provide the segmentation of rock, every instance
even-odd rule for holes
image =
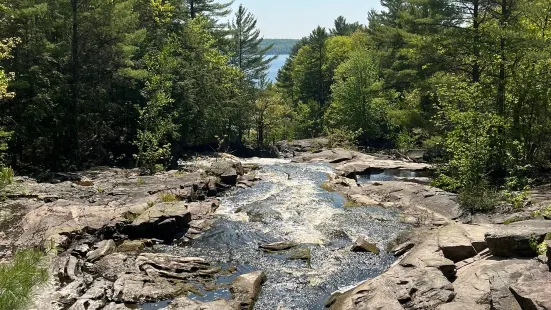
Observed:
[[[154,278],[146,275],[138,274],[123,274],[115,281],[114,286],[113,300],[117,302],[126,303],[131,303],[150,302],[169,299],[174,297],[182,293],[184,289],[184,285],[178,282],[174,283],[162,278]]]
[[[392,248],[391,253],[395,256],[400,256],[406,253],[410,250],[415,246],[415,243],[414,243],[410,241],[407,241],[403,243]]]
[[[221,269],[210,265],[205,259],[192,257],[183,257],[159,253],[141,253],[136,260],[136,267],[140,270],[144,271],[147,275],[154,277],[164,277],[172,279],[188,280],[192,278],[200,278],[211,277]]]
[[[472,247],[471,241],[468,237],[466,232],[461,226],[452,224],[444,227],[439,230],[438,235],[439,246],[443,253],[446,258],[450,259],[455,262],[458,262],[465,259],[469,258],[474,257],[477,253],[473,246]]]
[[[102,300],[78,299],[68,310],[97,310],[104,309],[105,304],[106,303]]]
[[[443,304],[437,307],[436,310],[489,310],[489,307],[484,305],[469,303],[456,302],[452,302],[450,303]]]
[[[237,302],[222,300],[218,300],[210,302],[201,302],[192,300],[186,297],[180,297],[169,303],[171,304],[167,307],[160,310],[241,310],[240,306]]]
[[[361,153],[336,148],[338,149],[323,150],[319,152],[311,153],[305,153],[298,156],[293,159],[293,162],[312,162],[335,163],[340,163],[351,160],[358,154]]]
[[[81,256],[85,256],[90,249],[90,248],[88,244],[81,244],[73,249],[73,252],[78,255]]]
[[[252,309],[255,301],[261,290],[261,286],[266,280],[266,274],[262,271],[256,271],[250,273],[239,276],[232,282],[230,290],[233,295],[233,299],[239,303],[242,309]]]
[[[352,245],[351,251],[356,252],[370,252],[375,254],[379,254],[380,250],[378,249],[376,244],[367,240],[367,238],[363,236],[359,236],[356,240],[353,246]]]
[[[52,266],[53,274],[56,276],[60,283],[68,283],[76,280],[80,278],[82,274],[81,267],[82,265],[79,259],[72,255],[63,255],[56,258]]]
[[[549,267],[549,268],[551,272],[551,242],[549,239],[547,242],[547,248],[546,253],[547,259],[547,263]]]
[[[528,272],[523,274],[517,283],[511,285],[510,290],[513,294],[520,305],[521,309],[551,309],[551,273],[539,274],[532,274]]]
[[[544,241],[546,235],[551,232],[551,221],[539,220],[530,220],[517,222],[507,225],[496,225],[494,229],[486,234],[486,241],[491,254],[496,256],[507,257],[535,257],[538,255],[534,244],[539,244]]]
[[[94,245],[95,250],[88,252],[88,253],[86,257],[88,261],[93,262],[94,262],[98,260],[105,256],[115,252],[116,248],[116,245],[113,240],[104,240]]]
[[[125,304],[119,304],[112,302],[103,308],[102,310],[128,310],[128,306],[127,308]]]
[[[86,288],[86,284],[84,279],[77,279],[67,285],[57,292],[58,300],[62,303],[66,305],[71,305],[76,302],[76,301],[84,292]]]
[[[220,177],[221,181],[226,184],[231,185],[236,185],[237,183],[238,174],[236,170],[233,168],[231,168],[223,173]]]
[[[449,279],[453,279],[456,274],[456,267],[453,261],[444,257],[442,252],[439,247],[437,236],[433,235],[429,235],[424,238],[423,242],[414,247],[399,263],[402,267],[419,269],[426,268],[435,268],[441,271],[444,276]]]
[[[289,253],[287,258],[291,260],[303,260],[309,262],[311,259],[311,252],[310,248],[307,247],[304,247],[300,248],[292,249]]]
[[[96,300],[111,299],[113,292],[113,283],[100,278],[96,279],[81,298],[83,299]]]
[[[160,203],[148,209],[131,223],[125,230],[132,238],[156,238],[164,240],[166,242],[172,241],[177,234],[182,234],[188,229],[191,218],[191,213],[188,211],[186,203],[182,202],[178,202],[174,203]]]
[[[283,156],[290,157],[297,155],[297,153],[311,152],[314,151],[319,150],[328,146],[329,144],[329,140],[324,138],[317,138],[315,139],[308,139],[288,141],[282,141],[275,143],[276,147]]]
[[[135,271],[135,260],[134,258],[122,253],[114,253],[104,257],[95,263],[95,268],[98,274],[104,278],[111,281],[115,281],[120,274],[129,273]]]
[[[117,247],[117,252],[131,252],[136,253],[141,251],[147,246],[151,246],[152,244],[151,240],[124,240],[122,244]]]
[[[468,237],[471,241],[471,245],[475,248],[475,250],[479,253],[487,249],[487,244],[485,238],[485,234],[493,230],[494,225],[490,224],[481,224],[475,225],[459,224],[465,231]]]
[[[258,246],[262,249],[272,251],[278,251],[287,250],[295,247],[299,245],[298,244],[294,242],[286,241],[281,241],[283,242],[278,242],[267,244],[265,244]]]

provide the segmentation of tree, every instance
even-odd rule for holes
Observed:
[[[256,27],[257,19],[241,5],[240,5],[235,15],[235,18],[231,25],[231,31],[233,36],[231,48],[232,56],[231,63],[243,71],[249,81],[258,81],[263,74],[268,70],[270,64],[277,56],[266,57],[266,53],[273,47],[273,44],[262,48],[260,47],[263,41],[263,37],[260,37],[260,32]]]
[[[327,127],[334,128],[345,129],[356,134],[356,138],[362,145],[366,145],[383,140],[389,132],[388,120],[386,110],[388,107],[387,103],[380,97],[380,93],[382,84],[379,78],[379,74],[377,65],[374,61],[372,56],[368,51],[362,50],[352,52],[349,59],[344,62],[338,67],[336,72],[335,83],[332,87],[332,101],[328,110],[325,115]]]
[[[345,17],[341,16],[339,16],[334,22],[334,28],[330,30],[331,35],[336,36],[348,36],[355,32],[356,31],[361,28],[361,26],[358,22],[352,23],[348,23]]]

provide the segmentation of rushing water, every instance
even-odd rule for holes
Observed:
[[[218,284],[229,283],[237,276],[254,270],[264,270],[268,279],[264,286],[254,309],[259,310],[290,309],[303,310],[324,309],[325,300],[336,290],[351,286],[381,273],[393,263],[394,257],[384,251],[389,242],[395,238],[401,230],[406,228],[398,219],[398,213],[375,207],[345,207],[345,199],[338,194],[326,191],[320,187],[332,170],[328,164],[297,164],[279,160],[256,159],[261,168],[256,174],[263,180],[251,188],[237,190],[223,199],[218,213],[219,218],[213,228],[206,232],[190,246],[181,247],[169,246],[157,249],[181,255],[205,257],[224,268],[231,266],[237,267],[237,272],[227,277],[219,277]],[[360,235],[365,235],[377,243],[382,252],[378,255],[370,253],[356,253],[349,251],[354,239]],[[296,248],[284,252],[271,253],[259,250],[260,244],[278,241],[291,241],[301,244]],[[232,297],[225,288],[190,297],[202,301]]]

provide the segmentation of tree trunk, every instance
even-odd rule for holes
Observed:
[[[69,146],[75,158],[78,158],[79,145],[78,136],[78,101],[79,93],[78,95],[79,74],[78,69],[79,63],[78,46],[79,42],[78,29],[78,0],[71,0],[72,12],[72,35],[71,66],[71,76],[70,91],[71,89],[70,107],[68,113],[70,128],[70,144]]]

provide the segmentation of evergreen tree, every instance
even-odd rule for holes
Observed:
[[[232,41],[232,54],[231,63],[240,69],[244,72],[248,80],[253,81],[258,81],[263,74],[269,69],[270,63],[278,56],[267,57],[266,54],[273,46],[273,44],[262,48],[260,47],[262,43],[263,39],[260,35],[260,31],[256,27],[257,19],[241,5],[240,5],[235,15],[235,18],[232,23],[231,28],[233,38]]]

